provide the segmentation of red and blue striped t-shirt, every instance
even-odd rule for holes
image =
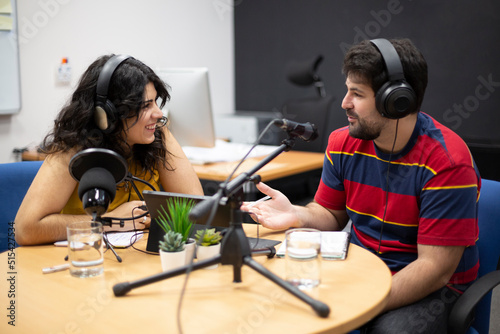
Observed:
[[[417,258],[417,244],[452,246],[467,246],[460,263],[449,284],[467,284],[476,278],[479,264],[477,248],[474,244],[478,237],[477,207],[480,185],[480,176],[467,146],[459,136],[426,114],[420,112],[411,138],[403,150],[391,156],[378,150],[374,142],[350,137],[347,127],[336,130],[330,135],[320,184],[314,199],[324,207],[334,210],[346,210],[352,222],[351,242],[378,254],[394,274]],[[385,212],[387,188],[387,209]]]

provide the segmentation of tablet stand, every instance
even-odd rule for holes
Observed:
[[[242,227],[243,216],[240,209],[243,199],[242,185],[257,171],[281,153],[290,150],[294,143],[294,137],[289,137],[277,149],[247,172],[242,173],[228,183],[222,183],[218,192],[210,198],[199,203],[193,209],[190,216],[196,219],[203,216],[213,207],[218,204],[223,196],[227,196],[228,203],[231,207],[231,218],[230,225],[223,239],[220,254],[211,259],[200,261],[142,279],[131,282],[125,282],[114,285],[113,290],[115,296],[123,296],[133,289],[185,273],[191,270],[196,270],[216,264],[233,265],[233,282],[238,283],[242,281],[241,274],[241,268],[245,264],[312,307],[317,314],[322,317],[328,317],[330,310],[329,306],[320,301],[314,299],[296,287],[277,276],[253,259],[248,239]]]

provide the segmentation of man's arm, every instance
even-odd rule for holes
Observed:
[[[340,230],[344,228],[349,220],[345,210],[329,210],[315,202],[311,202],[306,207],[302,206],[292,205],[285,195],[263,183],[258,183],[257,187],[261,192],[271,197],[271,200],[259,203],[253,206],[252,203],[244,203],[240,209],[250,212],[253,219],[260,223],[265,227],[277,230],[283,230],[292,227],[304,227],[315,228],[321,230]]]
[[[392,285],[388,303],[385,308],[384,312],[410,304],[423,298],[446,285],[455,271],[461,258],[465,248],[464,246],[442,246],[422,245],[418,244],[418,258],[393,276]]]

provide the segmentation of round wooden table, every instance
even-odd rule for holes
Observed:
[[[105,254],[104,275],[86,279],[71,277],[67,270],[50,274],[42,274],[42,268],[62,264],[67,253],[66,248],[47,245],[17,248],[14,254],[8,251],[0,254],[4,274],[0,284],[1,292],[1,304],[6,315],[6,308],[14,304],[15,328],[8,324],[9,318],[4,316],[0,326],[0,333],[19,332],[82,333],[132,333],[142,331],[162,333],[178,333],[177,318],[184,333],[344,333],[356,328],[377,315],[385,306],[391,285],[391,275],[386,265],[374,255],[359,247],[351,244],[347,259],[343,261],[322,261],[322,281],[320,286],[307,293],[329,305],[331,312],[327,318],[321,318],[306,304],[247,266],[242,267],[242,283],[233,283],[233,267],[226,265],[211,270],[201,269],[190,273],[179,313],[179,302],[186,275],[178,276],[132,290],[125,296],[115,297],[111,288],[118,283],[140,279],[161,272],[160,256],[144,254],[132,248],[116,250],[124,261],[120,264],[109,250]],[[269,259],[265,256],[254,256],[256,260],[280,277],[284,270],[284,259],[278,258]],[[283,240],[284,233],[272,231],[260,227],[259,235],[263,238]],[[245,223],[245,230],[248,236],[256,236],[257,225]],[[135,246],[145,250],[147,234]],[[12,288],[11,282],[15,282],[12,297],[5,292]],[[7,268],[8,261],[15,263],[13,267]]]

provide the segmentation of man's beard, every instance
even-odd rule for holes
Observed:
[[[365,140],[373,140],[377,139],[380,135],[382,128],[379,123],[374,123],[368,124],[363,120],[357,117],[357,124],[355,125],[349,124],[349,135],[354,138]]]

